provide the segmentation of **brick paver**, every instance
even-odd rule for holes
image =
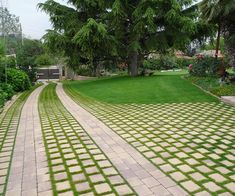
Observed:
[[[116,166],[119,171],[139,195],[161,195],[161,193],[164,189],[164,195],[186,195],[185,191],[174,183],[171,179],[167,177],[159,170],[148,160],[141,154],[129,144],[104,124],[88,112],[78,105],[69,97],[64,92],[61,84],[58,84],[57,89],[57,93],[59,97],[64,105],[70,112],[79,122],[87,132],[105,153],[112,163]],[[125,190],[124,187],[119,187],[120,191]],[[113,173],[109,169],[108,173]]]
[[[8,180],[8,175],[10,168],[15,141],[16,135],[17,135],[18,127],[22,109],[25,102],[29,95],[30,95],[31,91],[27,91],[14,98],[14,101],[9,104],[4,108],[3,113],[0,114],[0,195],[4,195],[6,192],[6,188]]]
[[[41,194],[46,191],[49,192],[51,189],[51,185],[48,173],[47,162],[41,132],[41,128],[39,116],[38,111],[38,97],[43,88],[43,85],[34,91],[30,96],[26,102],[22,110],[18,132],[16,139],[13,157],[11,166],[10,171],[9,178],[6,195],[13,196],[36,195],[39,193]]]

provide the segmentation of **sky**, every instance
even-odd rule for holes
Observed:
[[[7,6],[11,14],[13,14],[20,17],[20,21],[22,25],[23,33],[25,36],[34,39],[40,39],[46,32],[46,30],[51,28],[49,18],[46,14],[39,10],[38,11],[37,4],[40,3],[45,2],[45,0],[2,0],[4,6]],[[65,0],[56,0],[56,1],[61,3],[65,3]]]

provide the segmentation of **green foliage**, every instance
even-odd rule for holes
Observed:
[[[11,68],[10,68],[8,69],[7,70],[7,80],[8,84],[10,84],[16,92],[22,91],[30,89],[31,85],[28,75],[24,72],[20,70]],[[5,80],[5,78],[1,78],[1,81],[4,82]]]
[[[193,9],[189,9],[192,2],[191,0],[183,1],[170,0],[164,1],[155,0],[151,1],[138,1],[106,0],[98,1],[71,0],[67,1],[73,6],[68,6],[62,5],[52,0],[48,0],[44,3],[40,3],[39,8],[49,14],[53,27],[44,37],[45,43],[52,49],[61,51],[68,58],[69,65],[73,67],[86,64],[91,64],[95,70],[103,61],[114,60],[125,63],[132,67],[130,73],[135,77],[137,65],[141,64],[140,56],[144,56],[152,50],[163,52],[173,47],[177,48],[181,48],[190,43],[190,35],[196,31],[196,27],[194,23]]]
[[[6,65],[11,68],[16,68],[16,58],[13,56],[8,56],[10,57],[6,57],[5,60]]]
[[[0,87],[6,94],[6,99],[8,100],[14,95],[14,91],[12,86],[9,84],[4,83],[0,83]]]
[[[3,83],[0,83],[0,108],[3,107],[3,106],[5,102],[6,101],[10,99],[12,99],[10,98],[14,95],[14,91],[11,85]]]
[[[42,45],[41,41],[37,40],[24,39],[24,44],[18,48],[17,53],[17,62],[20,67],[33,66],[35,66],[35,61],[38,56],[44,53],[43,49],[43,45]]]
[[[214,57],[207,57],[199,56],[192,65],[192,69],[189,69],[189,71],[190,75],[195,76],[218,76],[219,69],[223,66],[223,64],[222,60],[213,58]]]
[[[216,46],[215,45],[215,40],[213,39],[208,43],[204,43],[201,47],[202,50],[214,50]],[[221,38],[220,41],[220,50],[224,55],[225,49],[225,47],[224,38]]]
[[[176,62],[178,66],[178,68],[183,69],[188,68],[189,65],[194,63],[194,59],[188,59],[182,58],[178,58],[177,57]]]
[[[43,54],[44,53],[43,46],[41,42],[42,41],[36,40],[24,39],[24,44],[17,49],[17,61],[19,68],[27,73],[29,77],[31,82],[34,82],[36,79],[36,68],[37,66],[36,61],[37,57]]]
[[[0,56],[4,56],[5,54],[5,46],[4,42],[0,40]]]
[[[51,57],[47,54],[43,54],[39,56],[38,56],[35,61],[35,64],[39,66],[43,66],[52,65],[53,63],[53,61]]]
[[[223,86],[220,82],[220,79],[216,77],[199,77],[191,76],[185,78],[187,79],[193,83],[199,86],[207,91],[208,91],[215,95],[220,97],[221,96],[235,96],[235,85],[233,84],[223,84]]]
[[[88,65],[80,65],[79,67],[75,68],[74,72],[75,71],[78,75],[86,76],[88,76],[92,75],[92,67]]]

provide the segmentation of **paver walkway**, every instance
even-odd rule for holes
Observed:
[[[7,185],[10,168],[12,157],[13,152],[15,144],[15,140],[17,135],[19,122],[21,114],[22,109],[26,100],[32,91],[33,89],[20,94],[19,96],[12,104],[8,105],[0,116],[0,195],[4,195],[6,191],[6,187]]]
[[[46,196],[45,192],[51,189],[48,172],[47,165],[47,161],[45,152],[43,144],[40,121],[38,111],[38,103],[37,105],[39,95],[43,88],[43,85],[34,91],[30,96],[26,102],[23,108],[21,115],[14,151],[10,172],[6,195],[9,196],[28,196],[41,195]]]
[[[168,177],[167,177],[150,162],[129,144],[100,121],[73,101],[63,90],[62,84],[58,84],[57,89],[57,93],[59,97],[64,105],[70,112],[79,122],[87,132],[104,152],[111,161],[134,189],[139,195],[178,195],[185,195],[187,194],[183,189],[178,186]]]

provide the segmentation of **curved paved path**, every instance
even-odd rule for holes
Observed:
[[[12,162],[10,170],[9,178],[6,195],[9,196],[28,196],[41,195],[45,196],[51,194],[51,185],[47,167],[47,161],[43,143],[40,120],[38,110],[38,98],[41,91],[43,90],[44,86],[41,86],[34,91],[29,97],[26,102],[23,108],[21,115],[18,132],[16,140]]]
[[[168,177],[159,170],[149,161],[142,155],[130,145],[114,132],[95,117],[77,104],[65,93],[63,89],[62,84],[57,84],[57,93],[62,102],[67,109],[82,126],[104,152],[109,159],[139,195],[143,196],[146,195],[177,195],[182,196],[187,194],[182,188],[177,185]]]

